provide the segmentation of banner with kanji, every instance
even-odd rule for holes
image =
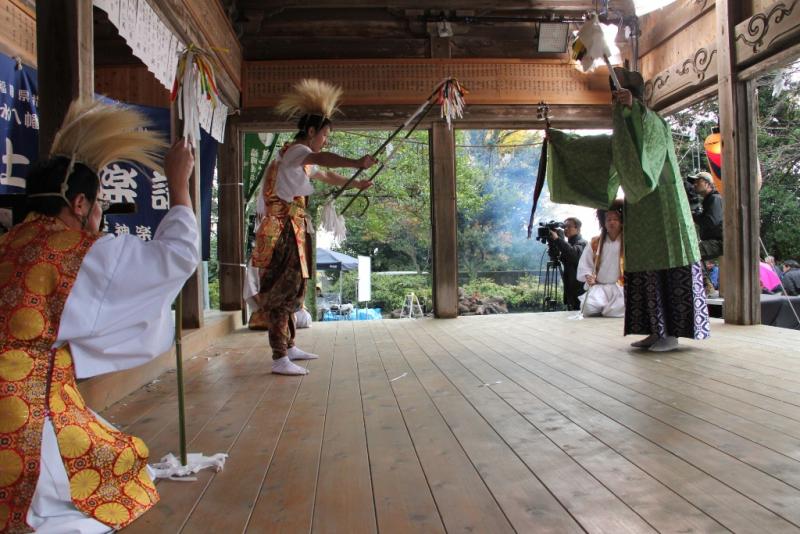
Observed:
[[[100,182],[104,197],[112,203],[136,203],[136,212],[131,214],[118,214],[106,216],[105,231],[116,235],[125,234],[135,235],[143,240],[151,240],[159,224],[169,209],[169,196],[166,177],[156,171],[132,166],[125,163],[113,163],[100,171]],[[210,241],[212,186],[216,164],[217,142],[203,130],[201,134],[200,153],[201,187],[201,230],[203,259],[208,259],[210,254]],[[170,109],[141,106],[130,106],[148,117],[153,128],[163,133],[165,139],[169,139],[170,125]]]
[[[38,140],[39,120],[37,112],[38,103],[37,82],[37,71],[3,54],[0,54],[0,194],[25,194],[25,178],[32,163],[38,158]]]

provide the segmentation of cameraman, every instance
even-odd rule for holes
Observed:
[[[722,246],[723,232],[723,205],[721,196],[715,187],[711,175],[707,172],[702,171],[688,177],[689,181],[693,184],[696,192],[702,199],[702,212],[693,214],[693,220],[697,224],[700,241],[699,247],[702,260],[710,260],[722,256],[723,250]]]
[[[568,310],[580,310],[580,303],[578,298],[584,291],[582,283],[577,281],[577,270],[579,261],[583,251],[587,244],[580,234],[581,221],[573,216],[564,220],[564,230],[550,230],[550,246],[554,246],[560,253],[560,260],[563,267],[562,276],[564,287],[564,302]]]

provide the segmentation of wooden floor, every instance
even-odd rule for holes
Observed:
[[[230,335],[186,364],[189,452],[231,454],[221,473],[201,472],[196,482],[160,482],[161,502],[124,532],[234,533],[239,532],[333,533],[510,532],[745,532],[758,533],[800,532],[800,332],[766,327],[736,327],[714,321],[710,341],[683,341],[680,351],[664,354],[635,351],[621,335],[621,319],[569,320],[566,313],[469,317],[456,319],[321,323],[299,333],[298,346],[321,354],[305,378],[271,376],[265,334],[245,331]],[[173,373],[106,410],[102,415],[148,442],[153,459],[177,448],[176,403]]]

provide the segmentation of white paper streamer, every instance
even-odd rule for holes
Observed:
[[[328,200],[323,207],[321,227],[325,230],[333,234],[333,241],[336,243],[341,243],[346,237],[346,230],[345,221],[343,215],[337,215],[333,201],[334,200]]]
[[[162,458],[160,462],[155,464],[151,464],[150,467],[155,478],[188,481],[196,480],[196,478],[189,476],[203,469],[212,468],[217,472],[221,471],[224,467],[225,462],[228,457],[227,453],[218,453],[211,456],[205,456],[201,453],[191,453],[187,454],[187,465],[181,465],[180,459],[171,453]]]

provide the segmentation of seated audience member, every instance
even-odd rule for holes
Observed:
[[[586,293],[580,296],[583,316],[623,317],[625,312],[623,281],[623,244],[622,233],[623,229],[621,205],[617,207],[616,203],[610,210],[597,210],[597,216],[601,226],[601,234],[591,240],[590,246],[585,248],[578,265],[577,280],[585,283]]]
[[[759,264],[759,277],[762,293],[770,294],[780,290],[781,281],[777,274],[773,271],[771,266],[762,261]]]
[[[787,294],[791,296],[796,296],[800,295],[800,264],[795,260],[786,260],[783,265],[783,277],[782,279],[784,288]]]

